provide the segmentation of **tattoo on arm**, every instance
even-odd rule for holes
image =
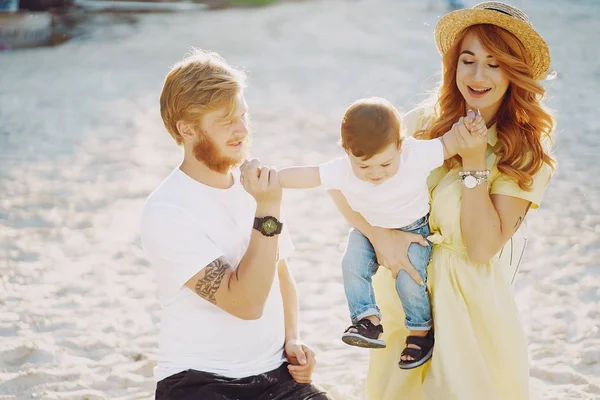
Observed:
[[[515,225],[514,230],[516,232],[518,230],[526,216],[530,208],[531,204],[530,202],[525,210],[524,215],[519,217]]]
[[[216,304],[216,300],[215,295],[218,290],[227,271],[231,266],[220,258],[215,260],[206,266],[204,277],[198,280],[195,286],[195,291],[198,295],[215,304]]]
[[[514,228],[515,232],[519,228],[523,220],[523,217],[520,216],[517,221]]]

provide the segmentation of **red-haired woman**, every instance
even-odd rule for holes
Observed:
[[[430,221],[434,248],[428,270],[428,285],[433,309],[435,344],[432,360],[422,367],[407,371],[397,366],[420,355],[418,345],[409,351],[404,349],[407,332],[403,322],[404,316],[388,269],[381,269],[374,282],[378,302],[385,317],[386,329],[382,338],[388,344],[386,349],[372,350],[367,385],[369,400],[521,400],[529,398],[527,346],[509,281],[498,266],[496,255],[518,228],[530,208],[537,208],[554,170],[554,162],[548,148],[554,126],[553,115],[543,106],[544,88],[537,82],[546,76],[550,62],[548,47],[521,11],[504,3],[486,2],[469,9],[452,12],[441,18],[436,27],[436,42],[443,59],[443,79],[431,107],[422,106],[407,114],[402,121],[403,134],[425,139],[438,138],[472,110],[479,110],[489,129],[462,136],[458,156],[431,173],[428,183],[431,195]],[[407,269],[406,249],[410,243],[422,240],[408,233],[371,227],[342,203],[340,210],[353,225],[366,235],[374,246],[380,263],[394,270]]]

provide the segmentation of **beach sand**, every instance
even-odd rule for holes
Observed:
[[[152,397],[159,310],[153,272],[140,247],[137,225],[145,198],[179,162],[182,154],[163,127],[158,108],[158,98],[166,72],[192,45],[217,51],[233,63],[251,71],[247,95],[255,133],[252,154],[267,164],[280,167],[325,161],[339,154],[337,143],[340,117],[347,106],[358,97],[377,95],[388,99],[406,112],[433,87],[440,64],[433,40],[433,29],[445,3],[382,0],[324,1],[285,3],[266,8],[140,16],[139,24],[102,25],[62,46],[0,54],[0,399],[131,400]],[[528,215],[528,246],[514,291],[529,341],[533,400],[600,399],[600,167],[596,158],[600,150],[598,107],[600,102],[599,3],[593,0],[513,1],[528,14],[551,48],[557,79],[546,83],[550,106],[558,112],[556,152],[560,165],[540,209]],[[363,400],[368,351],[343,345],[339,336],[349,321],[341,279],[340,263],[348,227],[322,189],[285,192],[285,215],[297,250],[289,261],[300,291],[302,338],[317,351],[318,364],[313,378],[339,399]]]

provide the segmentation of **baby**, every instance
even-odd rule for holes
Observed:
[[[361,214],[371,225],[421,234],[426,238],[429,234],[429,193],[426,182],[430,172],[443,164],[445,160],[457,154],[456,132],[452,129],[441,137],[433,140],[417,140],[412,137],[402,137],[400,131],[400,119],[398,111],[386,100],[379,98],[369,98],[356,101],[346,110],[341,126],[341,144],[347,155],[318,166],[309,166],[285,168],[278,172],[279,184],[284,188],[313,188],[321,185],[330,190],[340,190],[353,210]],[[386,344],[379,338],[383,331],[380,311],[376,303],[372,283],[372,277],[379,267],[374,249],[368,239],[356,229],[351,229],[342,262],[343,280],[352,323],[343,334],[342,340],[349,345],[372,348],[383,348]],[[403,354],[408,359],[399,361],[400,368],[407,369],[418,367],[431,358],[433,349],[432,320],[430,302],[426,287],[427,275],[426,270],[433,245],[423,246],[413,242],[408,249],[408,258],[423,279],[418,284],[402,269],[396,279],[396,288],[406,315],[405,323],[410,332]],[[480,115],[470,112],[463,122],[469,131],[474,131],[486,125]]]

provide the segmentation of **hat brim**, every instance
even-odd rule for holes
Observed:
[[[547,44],[537,32],[530,25],[515,18],[497,11],[481,9],[460,9],[447,14],[440,19],[436,26],[434,35],[437,47],[440,54],[444,55],[454,43],[458,35],[465,29],[471,26],[479,24],[489,24],[497,26],[508,31],[517,37],[523,44],[527,53],[527,56],[531,64],[532,73],[535,80],[540,80],[545,78],[550,66],[550,53]]]

